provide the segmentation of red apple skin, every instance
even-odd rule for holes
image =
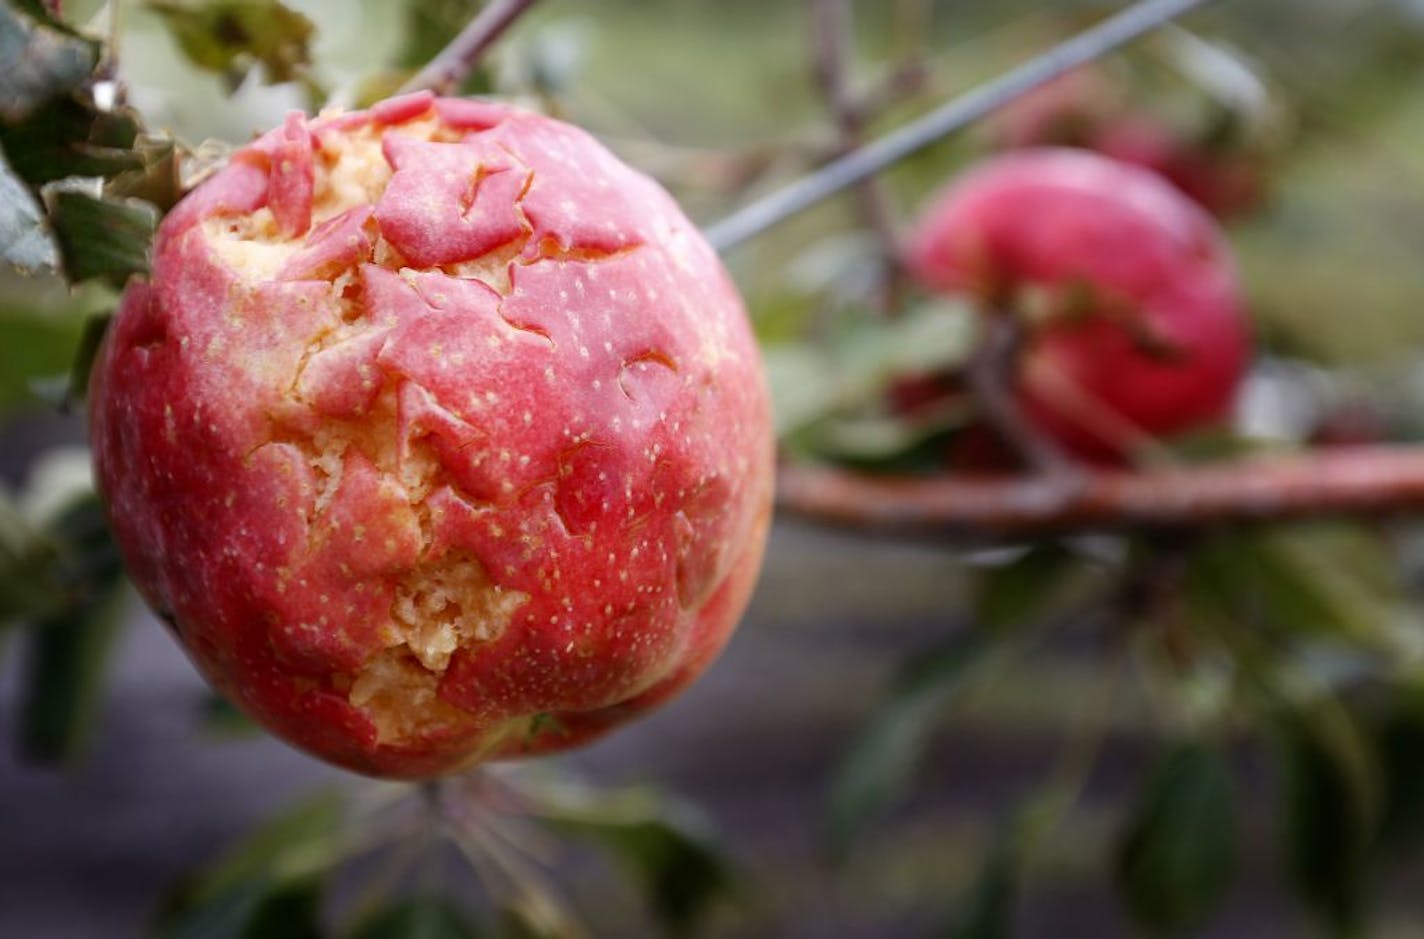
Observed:
[[[1080,68],[1029,93],[993,117],[988,126],[989,143],[996,149],[1005,150],[1066,146],[1087,149],[1158,173],[1220,220],[1229,220],[1245,217],[1265,204],[1268,195],[1267,158],[1243,145],[1203,139],[1129,103],[1121,81],[1098,69]]]
[[[97,478],[131,576],[211,682],[279,737],[327,761],[373,776],[423,779],[485,760],[576,746],[668,699],[692,682],[719,652],[746,606],[759,567],[769,518],[773,446],[766,383],[740,298],[714,252],[664,191],[568,124],[502,105],[416,95],[312,122],[298,115],[245,148],[171,212],[158,230],[151,279],[131,284],[97,361],[90,396]],[[371,141],[372,173],[336,178],[354,139]]]
[[[1031,419],[1069,451],[1088,460],[1113,462],[1127,457],[1131,437],[1169,435],[1216,422],[1226,415],[1250,358],[1251,342],[1228,249],[1210,216],[1153,173],[1082,150],[1045,148],[1004,153],[966,174],[936,197],[907,242],[907,266],[930,289],[973,296],[985,308],[1011,309],[1031,292],[1047,293],[1073,309],[1031,324],[1022,366],[1020,401]]]

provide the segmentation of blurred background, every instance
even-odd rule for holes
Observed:
[[[590,748],[513,774],[647,797],[669,811],[670,842],[626,840],[613,808],[546,853],[551,877],[591,934],[763,937],[1262,935],[1424,937],[1424,538],[1411,520],[1293,524],[1163,538],[1139,532],[1009,544],[871,534],[779,518],[756,599],[722,661],[682,699]],[[878,179],[877,210],[851,190],[727,254],[767,353],[785,457],[872,470],[954,471],[944,454],[965,420],[956,408],[910,418],[885,404],[897,383],[962,364],[974,335],[966,309],[906,284],[886,249],[942,183],[991,152],[1023,142],[1093,144],[1084,127],[1150,127],[1138,161],[1183,167],[1235,248],[1260,353],[1230,426],[1180,443],[1176,458],[1419,440],[1424,414],[1424,5],[1415,0],[1229,0],[1208,7],[1013,110],[906,159]],[[315,791],[334,790],[355,805],[387,790],[321,765],[256,732],[209,693],[169,637],[128,590],[106,591],[83,628],[46,644],[23,600],[27,568],[11,565],[0,590],[0,936],[298,936],[235,914],[195,921],[193,887],[246,837]],[[467,90],[513,96],[581,125],[668,186],[702,225],[995,75],[1118,7],[1099,3],[855,1],[842,69],[858,104],[858,128],[838,127],[818,70],[810,4],[801,0],[543,0],[498,43]],[[291,20],[255,3],[272,32],[226,56],[200,1],[119,4],[117,72],[147,126],[208,154],[277,123],[288,108],[378,100],[435,53],[481,4],[468,0],[290,0]],[[68,509],[86,489],[83,418],[57,407],[88,322],[114,305],[113,286],[0,272],[0,461],[7,560],[34,531],[67,548],[103,539]],[[478,919],[498,907],[454,856],[433,848],[394,889],[435,891]],[[380,854],[322,876],[325,922],[345,925]],[[1143,556],[1186,565],[1164,601],[1123,614],[1119,588],[1144,572]],[[258,853],[270,874],[307,844],[289,828]],[[67,2],[68,21],[108,29],[103,4]],[[1184,661],[1161,624],[1202,631]]]

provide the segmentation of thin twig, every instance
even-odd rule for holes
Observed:
[[[1079,66],[1084,65],[1203,4],[1209,0],[1143,0],[1004,75],[955,98],[921,118],[748,205],[706,229],[705,234],[716,249],[724,252],[841,190],[855,184],[1006,105],[1026,93]]]
[[[864,142],[865,113],[859,105],[849,79],[849,65],[853,57],[852,38],[854,34],[853,13],[847,0],[811,0],[811,27],[817,80],[837,126],[838,142],[835,156],[839,157],[852,152]],[[900,253],[894,217],[885,191],[878,178],[871,176],[860,181],[855,187],[861,214],[878,239],[884,271],[879,299],[883,312],[888,313],[898,306]]]
[[[1257,456],[1194,466],[1086,471],[1072,488],[1042,475],[1006,477],[874,477],[825,466],[789,465],[779,472],[779,504],[783,509],[830,523],[886,531],[963,536],[1030,536],[1071,531],[1132,528],[1189,529],[1225,524],[1341,516],[1394,516],[1424,511],[1424,447],[1366,446],[1303,454]]]
[[[437,56],[401,87],[400,92],[405,93],[429,89],[440,94],[450,93],[456,89],[476,66],[487,49],[525,12],[534,4],[535,0],[490,0],[471,21]]]
[[[965,377],[981,416],[1034,472],[1062,477],[1073,472],[1073,465],[1058,446],[1025,418],[1015,396],[1015,388],[1025,336],[1022,320],[1006,312],[992,312],[980,317],[981,332],[978,344],[966,367]]]

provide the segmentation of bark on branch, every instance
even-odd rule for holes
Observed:
[[[401,87],[401,94],[429,89],[441,95],[454,92],[476,66],[489,47],[533,4],[536,0],[490,0],[471,21],[437,56]]]
[[[1391,516],[1424,512],[1424,447],[1368,446],[1286,455],[1259,456],[1190,467],[1089,471],[1066,484],[1062,478],[1046,475],[999,478],[973,477],[882,477],[859,474],[827,466],[791,465],[780,470],[778,504],[783,510],[837,525],[894,532],[964,536],[1021,537],[1078,531],[1130,528],[1187,529],[1226,524],[1338,516]]]

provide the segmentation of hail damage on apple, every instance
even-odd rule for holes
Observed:
[[[723,646],[745,606],[760,564],[769,514],[773,448],[765,379],[740,299],[714,252],[664,191],[572,125],[503,105],[419,94],[309,121],[299,114],[234,155],[229,165],[182,201],[159,228],[151,278],[131,284],[97,362],[90,400],[97,473],[116,535],[135,582],[213,684],[281,738],[331,762],[366,774],[419,779],[484,760],[572,747],[662,702],[694,680]]]
[[[1229,250],[1217,225],[1201,208],[1154,173],[1083,150],[1044,148],[1010,152],[993,158],[955,181],[935,199],[908,241],[907,265],[929,289],[969,296],[986,315],[1020,316],[1026,336],[1017,378],[1017,395],[1026,417],[1068,451],[1087,460],[1113,462],[1129,457],[1145,441],[1210,425],[1226,416],[1250,359],[1251,340]]]

